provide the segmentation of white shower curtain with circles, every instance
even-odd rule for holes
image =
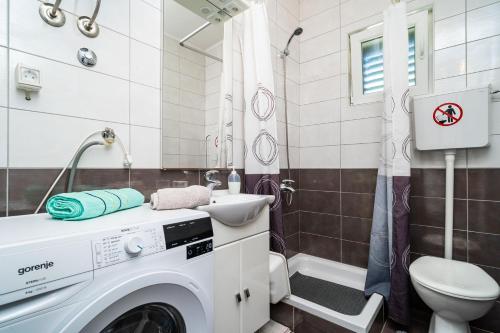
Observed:
[[[263,0],[252,1],[250,8],[243,15],[242,44],[245,106],[244,115],[245,167],[245,183],[247,193],[266,194],[272,194],[276,198],[271,207],[271,249],[281,253],[285,253],[285,246],[281,210],[281,201],[279,181],[279,155],[277,135],[276,110],[276,104],[268,20],[267,11]]]

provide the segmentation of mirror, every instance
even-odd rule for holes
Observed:
[[[226,168],[232,166],[230,141],[232,136],[232,121],[228,115],[232,113],[231,101],[222,80],[223,65],[222,61],[223,55],[224,24],[209,24],[209,22],[173,0],[164,0],[164,30],[162,78],[163,76],[162,117],[162,167],[167,168]],[[180,42],[199,28],[200,31],[187,40],[182,47]],[[221,90],[226,90],[222,95]]]

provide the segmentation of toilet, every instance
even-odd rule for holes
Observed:
[[[490,310],[500,293],[500,289],[495,280],[479,267],[469,263],[431,256],[423,256],[413,262],[409,269],[412,283],[420,298],[434,311],[432,317],[428,333],[470,333],[469,321],[482,317]]]

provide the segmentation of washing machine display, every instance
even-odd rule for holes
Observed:
[[[210,217],[206,218],[203,218],[179,223],[169,224],[163,226],[166,248],[168,249],[188,244],[208,238],[213,237],[213,231]]]

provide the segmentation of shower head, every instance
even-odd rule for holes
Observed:
[[[290,37],[285,48],[283,52],[284,55],[287,56],[289,55],[289,50],[288,48],[294,36],[298,36],[302,34],[303,30],[301,27],[297,27],[299,28],[296,28]]]

